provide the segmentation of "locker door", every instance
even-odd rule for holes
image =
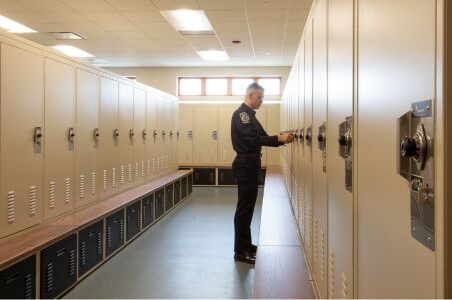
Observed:
[[[354,298],[353,291],[353,193],[346,189],[345,168],[346,162],[339,154],[339,125],[344,122],[346,117],[352,116],[353,110],[353,51],[353,0],[329,0],[329,24],[328,65],[328,118],[327,141],[328,179],[328,252],[329,265],[334,267],[328,269],[328,298]]]
[[[312,202],[313,200],[312,157],[313,140],[312,129],[313,89],[313,53],[312,20],[309,20],[306,25],[306,29],[305,33],[306,37],[305,42],[305,119],[305,157],[304,161],[305,195],[305,239],[306,255],[308,259],[310,267],[312,267],[313,242],[312,237],[312,227],[313,220]]]
[[[181,132],[179,143],[179,165],[189,165],[193,164],[193,138],[194,132],[193,127],[194,129],[193,118],[193,105],[187,104],[180,104],[180,134]]]
[[[299,198],[298,199],[298,211],[299,219],[298,224],[301,238],[304,242],[305,236],[305,223],[306,219],[305,208],[305,181],[304,170],[305,148],[305,87],[305,56],[304,41],[302,41],[301,46],[299,52],[299,70],[298,68],[299,78],[297,84],[299,88],[298,109],[298,120],[299,138],[294,142],[298,143],[298,163],[297,167],[299,176],[298,177]]]
[[[265,106],[261,106],[256,112],[256,117],[259,121],[264,129],[265,130],[267,131],[267,107]],[[262,149],[261,154],[262,152],[261,162],[262,166],[266,166],[267,158],[267,147],[262,147]]]
[[[76,128],[77,140],[75,144],[75,171],[77,183],[76,198],[76,206],[79,207],[93,202],[97,200],[97,194],[98,190],[97,186],[99,177],[97,173],[98,148],[98,144],[96,136],[99,132],[99,77],[95,74],[81,69],[77,69],[77,99]]]
[[[99,173],[101,177],[101,182],[99,186],[99,198],[101,199],[106,198],[118,192],[119,167],[118,160],[119,159],[118,152],[118,129],[118,82],[112,79],[104,77],[101,77],[101,98],[100,121],[100,131],[101,133],[99,145]]]
[[[1,44],[1,99],[0,110],[1,126],[0,141],[1,211],[0,237],[15,233],[26,228],[41,223],[42,217],[43,144],[34,143],[34,130],[39,128],[43,129],[44,123],[43,74],[44,74],[42,57],[34,53],[5,44]]]
[[[382,0],[380,1],[359,1],[358,50],[359,62],[357,127],[359,128],[357,138],[357,173],[355,177],[360,188],[356,191],[358,200],[357,215],[358,292],[357,297],[364,298],[429,298],[442,297],[436,291],[436,280],[443,280],[436,276],[435,253],[412,237],[411,229],[410,190],[408,183],[397,171],[398,145],[400,141],[397,137],[397,119],[409,111],[413,102],[435,98],[436,1],[420,1],[404,0],[398,1]],[[376,18],[384,21],[375,26]]]
[[[172,103],[171,98],[167,97],[164,97],[164,109],[165,113],[164,126],[166,133],[165,138],[166,138],[165,142],[164,153],[164,172],[167,173],[169,172],[170,166],[172,162],[172,152],[174,133],[172,127]]]
[[[158,176],[162,176],[164,170],[163,165],[164,167],[164,162],[163,158],[164,154],[164,149],[166,145],[167,139],[165,127],[165,107],[164,98],[159,94],[156,99],[157,99],[157,126],[158,130],[157,141],[157,168]]]
[[[157,109],[156,102],[156,96],[151,92],[147,92],[147,102],[146,106],[147,112],[146,120],[147,134],[147,146],[146,144],[147,150],[147,169],[148,179],[152,179],[156,178],[156,167],[157,145],[157,122],[156,117],[157,119],[156,110]]]
[[[138,186],[144,183],[145,175],[146,144],[148,139],[147,140],[146,123],[146,94],[144,90],[139,89],[135,88],[134,91],[134,127],[133,125],[134,130],[133,143],[134,173],[135,181],[133,185]]]
[[[195,123],[194,146],[195,158],[194,156],[195,163],[200,164],[213,164],[217,163],[218,150],[217,152],[218,142],[216,137],[218,130],[218,122],[217,107],[213,106],[205,106],[201,107],[195,107]]]
[[[327,298],[327,257],[328,215],[327,186],[326,145],[325,140],[326,136],[327,106],[327,0],[318,0],[313,21],[313,51],[314,55],[313,64],[313,102],[313,119],[312,123],[313,139],[312,153],[313,195],[313,265],[314,275],[317,285],[320,298]]]
[[[171,171],[176,170],[177,170],[178,166],[178,148],[180,135],[179,120],[179,106],[178,99],[173,97],[172,102],[172,126],[174,135],[173,138],[173,142],[172,155],[173,157],[172,162]]]
[[[70,136],[75,133],[74,124],[75,69],[71,66],[51,59],[45,59],[45,127],[46,131],[44,179],[44,218],[47,220],[69,211],[74,207],[74,149],[75,137]]]
[[[219,126],[218,151],[219,151],[218,155],[218,159],[219,163],[224,164],[231,164],[234,159],[236,154],[232,147],[231,136],[231,121],[233,113],[237,109],[237,105],[224,105],[220,107],[221,112],[218,117],[219,118],[218,122]]]
[[[297,168],[298,162],[298,150],[297,143],[291,143],[290,145],[292,152],[292,160],[291,167],[293,175],[292,190],[293,188],[292,195],[293,211],[297,222],[299,218],[298,213],[298,176],[299,176]],[[298,127],[298,98],[299,94],[298,85],[298,60],[296,57],[293,67],[292,100],[292,107],[291,111],[292,123],[291,130],[296,130]]]
[[[133,95],[134,97],[133,87],[123,83],[119,83],[119,115],[118,119],[119,127],[119,136],[118,140],[119,150],[119,191],[123,191],[133,186],[133,140],[131,134],[133,127]]]
[[[279,134],[280,130],[280,104],[267,104],[267,128],[269,129],[268,134],[271,135]],[[267,158],[266,160],[267,166],[271,166],[280,165],[280,148],[268,147],[266,153],[267,151]]]

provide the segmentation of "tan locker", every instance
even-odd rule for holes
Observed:
[[[133,103],[134,107],[133,112],[133,123],[132,140],[133,144],[134,174],[134,185],[138,186],[144,183],[145,179],[146,171],[146,144],[148,139],[147,135],[146,126],[146,92],[143,90],[138,88],[134,88],[134,99]]]
[[[236,154],[233,148],[231,140],[231,121],[233,113],[237,109],[237,105],[224,105],[220,107],[220,112],[218,116],[219,131],[218,138],[218,162],[221,164],[232,164]]]
[[[195,164],[213,164],[217,163],[218,149],[217,151],[218,144],[217,140],[218,134],[218,112],[216,107],[212,105],[213,106],[200,106],[195,108],[195,121],[194,144],[194,160]]]
[[[299,187],[298,195],[299,193],[298,202],[298,212],[299,218],[298,225],[300,233],[301,238],[304,242],[305,236],[305,223],[306,219],[305,204],[305,181],[304,170],[305,148],[305,84],[305,55],[304,42],[302,42],[298,55],[299,64],[298,73],[298,81],[299,95],[298,100],[299,104],[297,114],[298,112],[298,120],[299,138],[294,142],[298,144],[298,163],[297,167],[299,176],[298,177],[298,189]]]
[[[193,122],[194,106],[190,104],[181,104],[180,107],[180,134],[181,132],[179,143],[179,151],[178,149],[179,157],[179,163],[182,165],[189,165],[193,164],[193,146],[194,124]]]
[[[279,133],[280,129],[280,104],[267,104],[267,128],[269,129],[268,134],[271,135],[275,135]],[[267,150],[267,158],[266,160],[267,166],[271,166],[280,165],[280,148],[273,147],[269,147]]]
[[[358,48],[359,65],[357,115],[355,120],[358,128],[357,137],[357,173],[355,178],[359,187],[356,191],[357,195],[357,273],[358,277],[357,298],[428,298],[443,297],[436,290],[436,284],[443,279],[437,275],[435,252],[414,238],[418,232],[411,232],[410,189],[407,181],[398,174],[398,118],[410,111],[414,102],[435,98],[436,36],[436,1],[402,0],[395,2],[388,0],[372,1],[359,1]],[[376,19],[385,21],[376,25]],[[442,226],[438,221],[435,226]],[[442,228],[435,228],[441,232]],[[436,238],[441,239],[439,233]]]
[[[147,157],[147,175],[148,179],[153,179],[157,177],[156,173],[157,165],[156,167],[157,145],[157,134],[158,136],[157,127],[157,119],[156,111],[157,107],[156,100],[156,96],[154,91],[147,91],[147,99],[146,108],[147,112],[146,117],[147,139],[146,149]]]
[[[43,151],[43,138],[38,137],[39,131],[43,132],[44,123],[43,70],[43,58],[35,53],[2,43],[1,48],[1,115],[0,152],[1,162],[0,166],[1,186],[1,217],[0,236],[3,237],[37,224],[42,221],[42,209]],[[37,144],[36,139],[42,142]]]
[[[328,298],[354,298],[353,265],[353,196],[350,184],[352,180],[346,180],[346,166],[352,169],[350,156],[351,148],[347,146],[346,153],[342,154],[344,158],[340,155],[338,142],[339,136],[339,126],[345,122],[347,117],[353,116],[353,52],[353,42],[353,0],[330,0],[329,5],[328,80],[328,120],[327,137],[328,183],[328,257],[329,264],[328,275]],[[349,169],[348,174],[352,174]]]
[[[178,168],[178,148],[180,135],[179,120],[179,106],[178,99],[176,98],[172,98],[172,124],[174,136],[173,136],[172,161],[171,170],[177,170]]]
[[[293,197],[292,201],[293,205],[293,210],[296,220],[299,221],[298,209],[299,187],[298,189],[299,180],[298,167],[297,169],[299,156],[298,149],[298,145],[296,142],[290,144],[292,151],[292,162],[291,166],[293,175],[292,191]],[[292,110],[291,108],[292,123],[291,130],[295,130],[294,134],[297,134],[296,130],[298,129],[298,110],[299,102],[298,71],[298,58],[296,57],[293,68],[293,72],[292,97]]]
[[[313,249],[313,273],[320,298],[327,298],[327,292],[328,244],[327,246],[328,232],[328,212],[327,189],[326,133],[327,109],[327,19],[328,13],[327,0],[318,0],[313,18],[313,100],[313,117],[312,124],[313,128],[312,159],[313,190],[312,205],[313,217],[312,221]]]
[[[312,154],[313,142],[312,125],[313,95],[313,47],[312,24],[312,20],[309,20],[306,24],[306,29],[305,33],[306,37],[305,42],[305,74],[304,78],[305,90],[305,116],[304,120],[305,136],[305,148],[304,171],[305,185],[304,183],[305,195],[305,222],[304,226],[305,230],[305,241],[306,255],[308,259],[308,265],[312,267],[313,247],[313,202],[313,193]]]
[[[256,111],[256,117],[259,121],[264,129],[265,130],[267,131],[267,108],[266,106],[262,106],[257,110]],[[261,154],[262,152],[261,162],[262,166],[266,166],[267,164],[267,147],[262,147]],[[222,113],[222,110],[221,112],[218,113]]]
[[[44,185],[44,219],[47,220],[72,210],[74,206],[74,175],[75,111],[75,67],[56,60],[45,58],[45,118]]]
[[[119,186],[119,191],[123,191],[133,186],[134,175],[133,166],[133,136],[130,134],[133,133],[133,111],[134,105],[133,101],[134,93],[133,87],[124,83],[119,83],[119,112],[118,116],[119,132],[118,142],[119,160]]]
[[[119,90],[117,81],[113,79],[101,76],[100,125],[99,150],[99,173],[100,177],[99,192],[99,199],[104,199],[118,192],[119,180],[119,171],[120,169],[118,159],[119,159],[118,144],[119,135],[118,120],[118,96]]]
[[[76,133],[77,139],[75,145],[75,174],[77,183],[76,196],[76,206],[79,207],[98,200],[98,188],[99,174],[97,174],[98,153],[99,123],[99,76],[86,70],[77,69],[77,73],[76,104],[77,108],[76,115]]]
[[[164,127],[166,132],[164,150],[163,158],[164,160],[164,172],[167,173],[169,172],[172,159],[172,150],[174,133],[172,129],[172,105],[171,98],[165,95],[164,100]]]

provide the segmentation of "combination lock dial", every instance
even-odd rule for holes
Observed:
[[[430,138],[426,135],[424,126],[421,122],[417,126],[415,134],[411,137],[407,136],[401,138],[400,145],[400,156],[407,158],[412,158],[418,165],[421,170],[425,169],[424,168],[427,159],[431,154]]]

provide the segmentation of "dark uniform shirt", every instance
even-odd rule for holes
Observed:
[[[231,124],[231,136],[233,148],[237,154],[260,154],[262,146],[278,147],[283,144],[278,141],[278,135],[269,136],[265,131],[255,116],[256,112],[244,103],[233,113]]]

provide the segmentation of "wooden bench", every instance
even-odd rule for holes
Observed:
[[[290,206],[290,200],[286,190],[281,170],[279,167],[267,167],[264,190],[264,196],[262,209],[258,248],[255,269],[253,293],[253,298],[292,299],[310,299],[315,298],[315,295],[304,255],[304,251],[300,241],[297,224]]]
[[[148,183],[132,189],[44,224],[19,236],[0,242],[0,298],[56,298],[74,286],[78,281],[86,276],[170,211],[184,200],[191,194],[193,178],[192,171],[188,170],[180,170]]]

